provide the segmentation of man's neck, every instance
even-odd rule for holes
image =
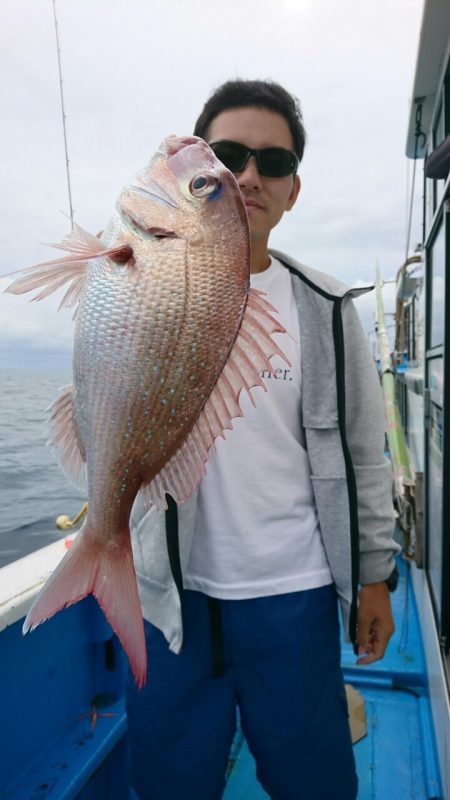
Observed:
[[[268,252],[267,242],[251,242],[250,263],[250,273],[259,273],[264,271],[270,266],[270,256]]]

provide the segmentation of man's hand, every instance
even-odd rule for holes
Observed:
[[[357,660],[357,664],[368,664],[383,658],[389,640],[395,629],[392,616],[389,591],[385,581],[379,583],[369,584],[361,587],[359,594],[357,635],[358,653],[361,657]]]

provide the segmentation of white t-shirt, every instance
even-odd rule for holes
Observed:
[[[256,406],[252,404],[246,392],[241,393],[240,402],[244,417],[233,420],[233,431],[225,431],[225,440],[217,439],[199,488],[196,522],[192,550],[183,586],[217,598],[240,599],[284,593],[319,587],[331,583],[332,579],[323,547],[311,483],[309,463],[300,422],[301,375],[300,366],[300,331],[289,271],[273,258],[270,265],[264,272],[251,275],[251,286],[266,292],[268,301],[277,309],[280,320],[291,336],[276,334],[274,338],[291,363],[291,368],[278,355],[270,359],[276,374],[263,373],[268,392],[259,387],[252,390]]]

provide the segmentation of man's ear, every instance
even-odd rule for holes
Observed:
[[[295,174],[293,182],[293,186],[286,205],[286,209],[287,211],[291,210],[294,205],[296,201],[301,188],[301,181],[299,175]]]

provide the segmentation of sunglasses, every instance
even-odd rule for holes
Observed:
[[[227,140],[220,140],[209,145],[217,157],[231,172],[235,173],[243,171],[250,157],[255,157],[260,175],[268,177],[284,177],[296,172],[299,160],[297,156],[293,151],[279,147],[271,147],[260,149],[252,149],[240,143]]]

